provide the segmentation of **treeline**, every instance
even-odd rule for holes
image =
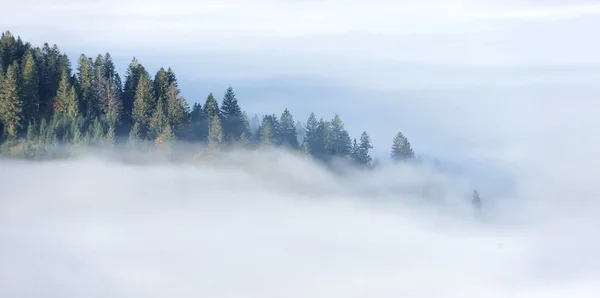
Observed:
[[[100,54],[93,58],[83,54],[79,56],[74,70],[70,60],[57,46],[46,43],[40,48],[24,42],[7,31],[0,37],[0,139],[3,153],[33,158],[45,157],[52,148],[76,146],[127,146],[141,150],[152,150],[156,148],[169,148],[177,141],[203,144],[209,150],[220,150],[233,147],[255,149],[264,146],[280,146],[298,150],[319,160],[327,162],[336,157],[347,158],[359,165],[370,166],[373,162],[370,153],[372,147],[370,137],[365,131],[357,138],[351,138],[340,117],[336,115],[330,120],[318,119],[312,112],[304,125],[295,119],[287,108],[278,116],[274,114],[263,115],[261,119],[256,115],[250,120],[238,103],[235,93],[231,87],[226,90],[220,104],[211,92],[203,103],[194,103],[191,107],[181,94],[175,74],[171,68],[160,68],[153,77],[135,57],[130,63],[123,80],[116,70],[110,53]],[[394,160],[399,161],[414,158],[414,153],[407,139],[400,131],[393,140],[391,155]]]

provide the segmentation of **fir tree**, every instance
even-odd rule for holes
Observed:
[[[151,90],[152,87],[149,76],[143,75],[138,79],[138,84],[135,91],[135,95],[134,99],[133,106],[132,118],[133,122],[138,124],[140,136],[145,137],[147,133],[152,115],[153,100]]]
[[[19,96],[17,81],[17,74],[18,66],[16,61],[9,66],[3,79],[2,79],[0,91],[0,120],[3,124],[5,134],[12,138],[16,137],[18,129],[21,127],[22,103]]]
[[[40,78],[35,60],[31,51],[28,51],[24,56],[21,69],[21,79],[22,81],[20,91],[20,95],[23,105],[23,120],[29,122],[38,118],[40,101],[38,90]]]
[[[221,107],[221,114],[223,118],[223,127],[225,139],[230,141],[234,141],[238,139],[241,134],[245,131],[244,122],[242,112],[234,93],[232,87],[229,87],[224,95]]]
[[[280,126],[283,144],[293,149],[299,149],[298,137],[297,139],[296,129],[293,117],[287,107],[282,114],[280,118]]]
[[[209,146],[214,149],[219,148],[223,140],[223,134],[221,121],[220,116],[216,115],[212,117],[212,121],[211,121],[209,130],[208,137]]]
[[[393,141],[391,156],[392,160],[396,162],[402,161],[414,158],[414,153],[411,147],[411,145],[407,138],[400,132],[398,132],[395,137]]]
[[[91,59],[83,54],[81,54],[78,61],[77,72],[77,76],[78,94],[80,99],[81,109],[84,116],[89,117],[100,116],[97,113],[95,100],[94,96],[93,81],[94,76],[92,64]]]

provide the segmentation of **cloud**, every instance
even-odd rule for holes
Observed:
[[[137,166],[91,157],[67,161],[32,163],[2,160],[3,195],[0,222],[0,261],[0,294],[5,297],[37,297],[44,295],[67,297],[323,297],[365,297],[375,294],[379,297],[427,297],[443,295],[447,297],[561,297],[567,294],[591,298],[598,289],[598,243],[592,236],[599,224],[591,209],[583,210],[557,193],[571,189],[570,185],[550,184],[536,194],[536,198],[546,198],[544,217],[528,208],[541,206],[533,197],[521,196],[494,202],[487,200],[482,218],[474,217],[468,207],[469,186],[457,180],[417,168],[389,168],[364,176],[335,177],[315,165],[284,153],[267,152],[259,154],[234,153],[228,160],[191,166],[164,164]],[[444,200],[427,204],[427,199],[406,191],[424,184],[436,184],[445,196]],[[567,206],[577,209],[579,215],[576,220],[564,211]]]

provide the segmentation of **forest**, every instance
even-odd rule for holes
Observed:
[[[46,43],[40,48],[23,41],[6,30],[0,39],[0,153],[4,156],[32,159],[53,158],[65,148],[126,148],[143,152],[161,151],[168,152],[180,144],[193,144],[198,152],[218,152],[235,148],[258,150],[265,147],[281,147],[299,152],[321,162],[328,163],[337,158],[346,160],[360,167],[370,168],[377,166],[369,152],[373,148],[368,132],[363,132],[356,138],[351,137],[338,114],[328,121],[311,113],[305,123],[295,119],[287,108],[280,115],[267,113],[259,117],[256,113],[250,118],[240,105],[232,86],[224,91],[220,104],[213,92],[208,94],[203,104],[196,102],[190,105],[181,94],[176,75],[171,68],[161,68],[153,75],[134,57],[129,65],[123,79],[117,72],[110,53],[98,54],[95,58],[81,54],[73,66],[67,55],[61,52],[58,46]],[[416,160],[410,143],[401,131],[391,138],[390,159],[395,162]]]

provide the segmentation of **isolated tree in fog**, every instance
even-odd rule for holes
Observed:
[[[392,160],[396,162],[414,158],[414,153],[411,147],[411,145],[407,138],[401,133],[403,132],[398,132],[394,138],[392,147],[391,156]]]
[[[475,208],[479,209],[481,206],[481,199],[477,190],[474,190],[473,193],[472,203]]]

